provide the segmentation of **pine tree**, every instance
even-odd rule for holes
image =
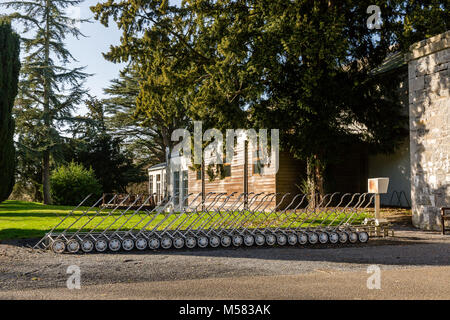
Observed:
[[[103,91],[110,96],[103,101],[105,104],[105,111],[107,115],[107,126],[114,136],[120,138],[124,145],[134,156],[138,163],[154,165],[165,161],[165,148],[162,137],[159,132],[157,123],[147,118],[142,114],[136,114],[136,100],[139,94],[139,82],[142,81],[137,71],[130,66],[121,71],[119,78],[111,80],[110,86]]]
[[[68,68],[67,64],[75,60],[65,46],[64,41],[67,35],[71,35],[77,38],[83,35],[74,23],[80,23],[87,20],[76,21],[64,12],[70,7],[79,5],[83,0],[37,0],[35,1],[11,1],[0,4],[7,8],[14,9],[14,13],[10,14],[9,18],[16,20],[24,27],[22,40],[24,47],[24,57],[20,83],[20,90],[16,105],[18,136],[19,141],[27,141],[26,136],[33,136],[34,145],[17,145],[27,152],[32,152],[40,155],[42,170],[43,200],[45,204],[51,203],[49,174],[50,176],[51,155],[58,147],[61,141],[59,131],[66,123],[72,120],[72,113],[77,104],[81,102],[86,91],[83,87],[83,81],[88,75],[83,72],[84,67]]]
[[[13,31],[9,22],[0,19],[0,203],[9,197],[14,184],[15,156],[15,151],[13,138],[15,125],[12,115],[12,109],[14,104],[14,100],[18,91],[18,82],[20,66],[19,56],[20,48],[19,37]]]

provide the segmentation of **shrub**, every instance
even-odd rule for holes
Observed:
[[[72,162],[65,166],[61,166],[53,171],[50,179],[51,185],[51,193],[55,204],[62,205],[78,205],[88,194],[92,194],[87,204],[91,204],[98,199],[102,192],[101,186],[96,178],[92,168],[88,169],[85,168],[80,164]]]

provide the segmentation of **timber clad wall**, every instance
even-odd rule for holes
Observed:
[[[205,193],[213,192],[218,193],[225,192],[229,194],[235,192],[237,194],[227,203],[229,204],[233,203],[244,190],[244,143],[237,145],[231,165],[231,176],[222,179],[218,178],[210,182],[208,176],[205,172]],[[255,159],[253,159],[253,151],[249,143],[248,162],[248,192],[259,193],[263,192],[266,194],[275,192],[276,184],[275,175],[273,166],[266,169],[268,174],[261,175],[253,172],[253,164]],[[197,178],[197,172],[189,169],[189,193],[195,194],[189,198],[191,202],[197,194],[201,192],[201,180]],[[260,201],[256,201],[253,206],[261,205],[261,208],[268,204],[268,208],[272,207],[276,202],[270,203],[261,203]],[[264,197],[261,196],[256,199],[260,200]],[[214,199],[212,197],[208,199]]]

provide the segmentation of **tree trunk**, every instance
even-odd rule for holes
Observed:
[[[49,68],[49,62],[50,44],[49,40],[50,26],[50,1],[48,0],[46,2],[46,28],[45,45],[44,49],[45,53],[44,86],[44,100],[43,111],[44,125],[46,129],[46,134],[50,136],[50,129],[51,125],[50,116],[50,101],[49,97],[50,91]],[[43,169],[42,177],[43,191],[43,204],[51,204],[52,202],[50,192],[50,151],[47,145],[46,148],[43,152],[43,161],[42,165]]]
[[[51,196],[50,193],[50,162],[49,164],[50,157],[49,152],[50,151],[46,150],[43,153],[43,170],[42,174],[43,188],[43,203],[46,204],[51,204],[52,202]]]
[[[314,164],[313,157],[309,157],[307,160],[307,183],[309,191],[310,207],[314,210],[315,210],[316,204],[315,197],[316,199],[316,187],[315,183]]]

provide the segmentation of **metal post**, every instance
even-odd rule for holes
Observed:
[[[202,155],[201,172],[201,188],[202,198],[201,196],[202,202],[202,211],[205,211],[205,174],[205,169],[204,156],[202,151]]]
[[[248,208],[248,142],[247,139],[244,143],[244,171],[243,169],[244,175],[243,183],[244,195],[244,209],[247,210]]]

